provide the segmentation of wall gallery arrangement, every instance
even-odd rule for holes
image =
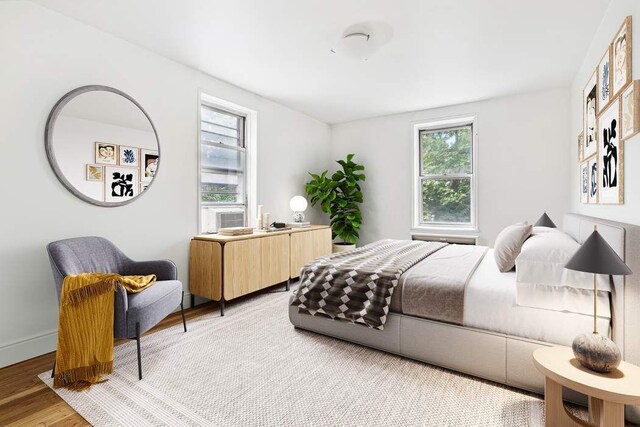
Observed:
[[[627,16],[623,23],[605,52],[594,73],[583,90],[583,128],[578,138],[578,154],[580,178],[580,199],[582,203],[595,204],[624,204],[624,141],[640,132],[640,110],[638,106],[640,94],[640,81],[632,81],[631,58],[631,16]]]
[[[159,159],[159,153],[155,150],[150,150],[134,147],[101,142],[95,142],[95,164],[86,164],[86,181],[105,181],[104,202],[117,202],[131,199],[145,190],[155,175]]]

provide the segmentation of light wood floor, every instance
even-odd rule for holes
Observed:
[[[0,369],[0,426],[88,426],[89,424],[36,376],[41,373],[51,369],[54,361],[54,352]],[[185,311],[188,326],[189,320],[203,315],[209,312],[218,310],[218,304],[209,302]],[[149,334],[177,324],[181,323],[180,311],[172,314],[146,334]],[[143,366],[144,370],[144,339],[142,344]],[[116,345],[126,342],[126,340],[117,340]]]

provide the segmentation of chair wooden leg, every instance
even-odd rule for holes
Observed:
[[[56,360],[54,359],[53,365],[51,373],[51,378],[54,378],[55,374]]]
[[[136,336],[137,350],[138,366],[139,380],[142,380],[142,371],[141,356],[140,335],[140,326],[139,322],[136,322]]]
[[[183,323],[184,331],[185,332],[187,332],[186,320],[185,317],[183,304],[184,292],[183,290],[182,297],[180,306],[181,308],[181,314]]]

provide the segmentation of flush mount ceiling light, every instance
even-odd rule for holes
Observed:
[[[391,39],[393,32],[388,24],[377,22],[366,22],[353,25],[346,29],[341,36],[336,42],[331,50],[332,53],[356,60],[366,61]]]

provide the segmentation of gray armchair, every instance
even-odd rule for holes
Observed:
[[[140,336],[157,324],[180,305],[184,330],[187,331],[183,305],[183,284],[177,280],[177,269],[175,263],[169,260],[145,261],[137,262],[129,258],[108,240],[100,237],[81,237],[52,242],[47,247],[59,301],[64,277],[71,274],[88,273],[115,273],[123,275],[143,275],[156,274],[157,282],[139,293],[129,294],[121,287],[116,288],[114,315],[114,338],[136,339],[137,343],[139,379],[142,379]]]

